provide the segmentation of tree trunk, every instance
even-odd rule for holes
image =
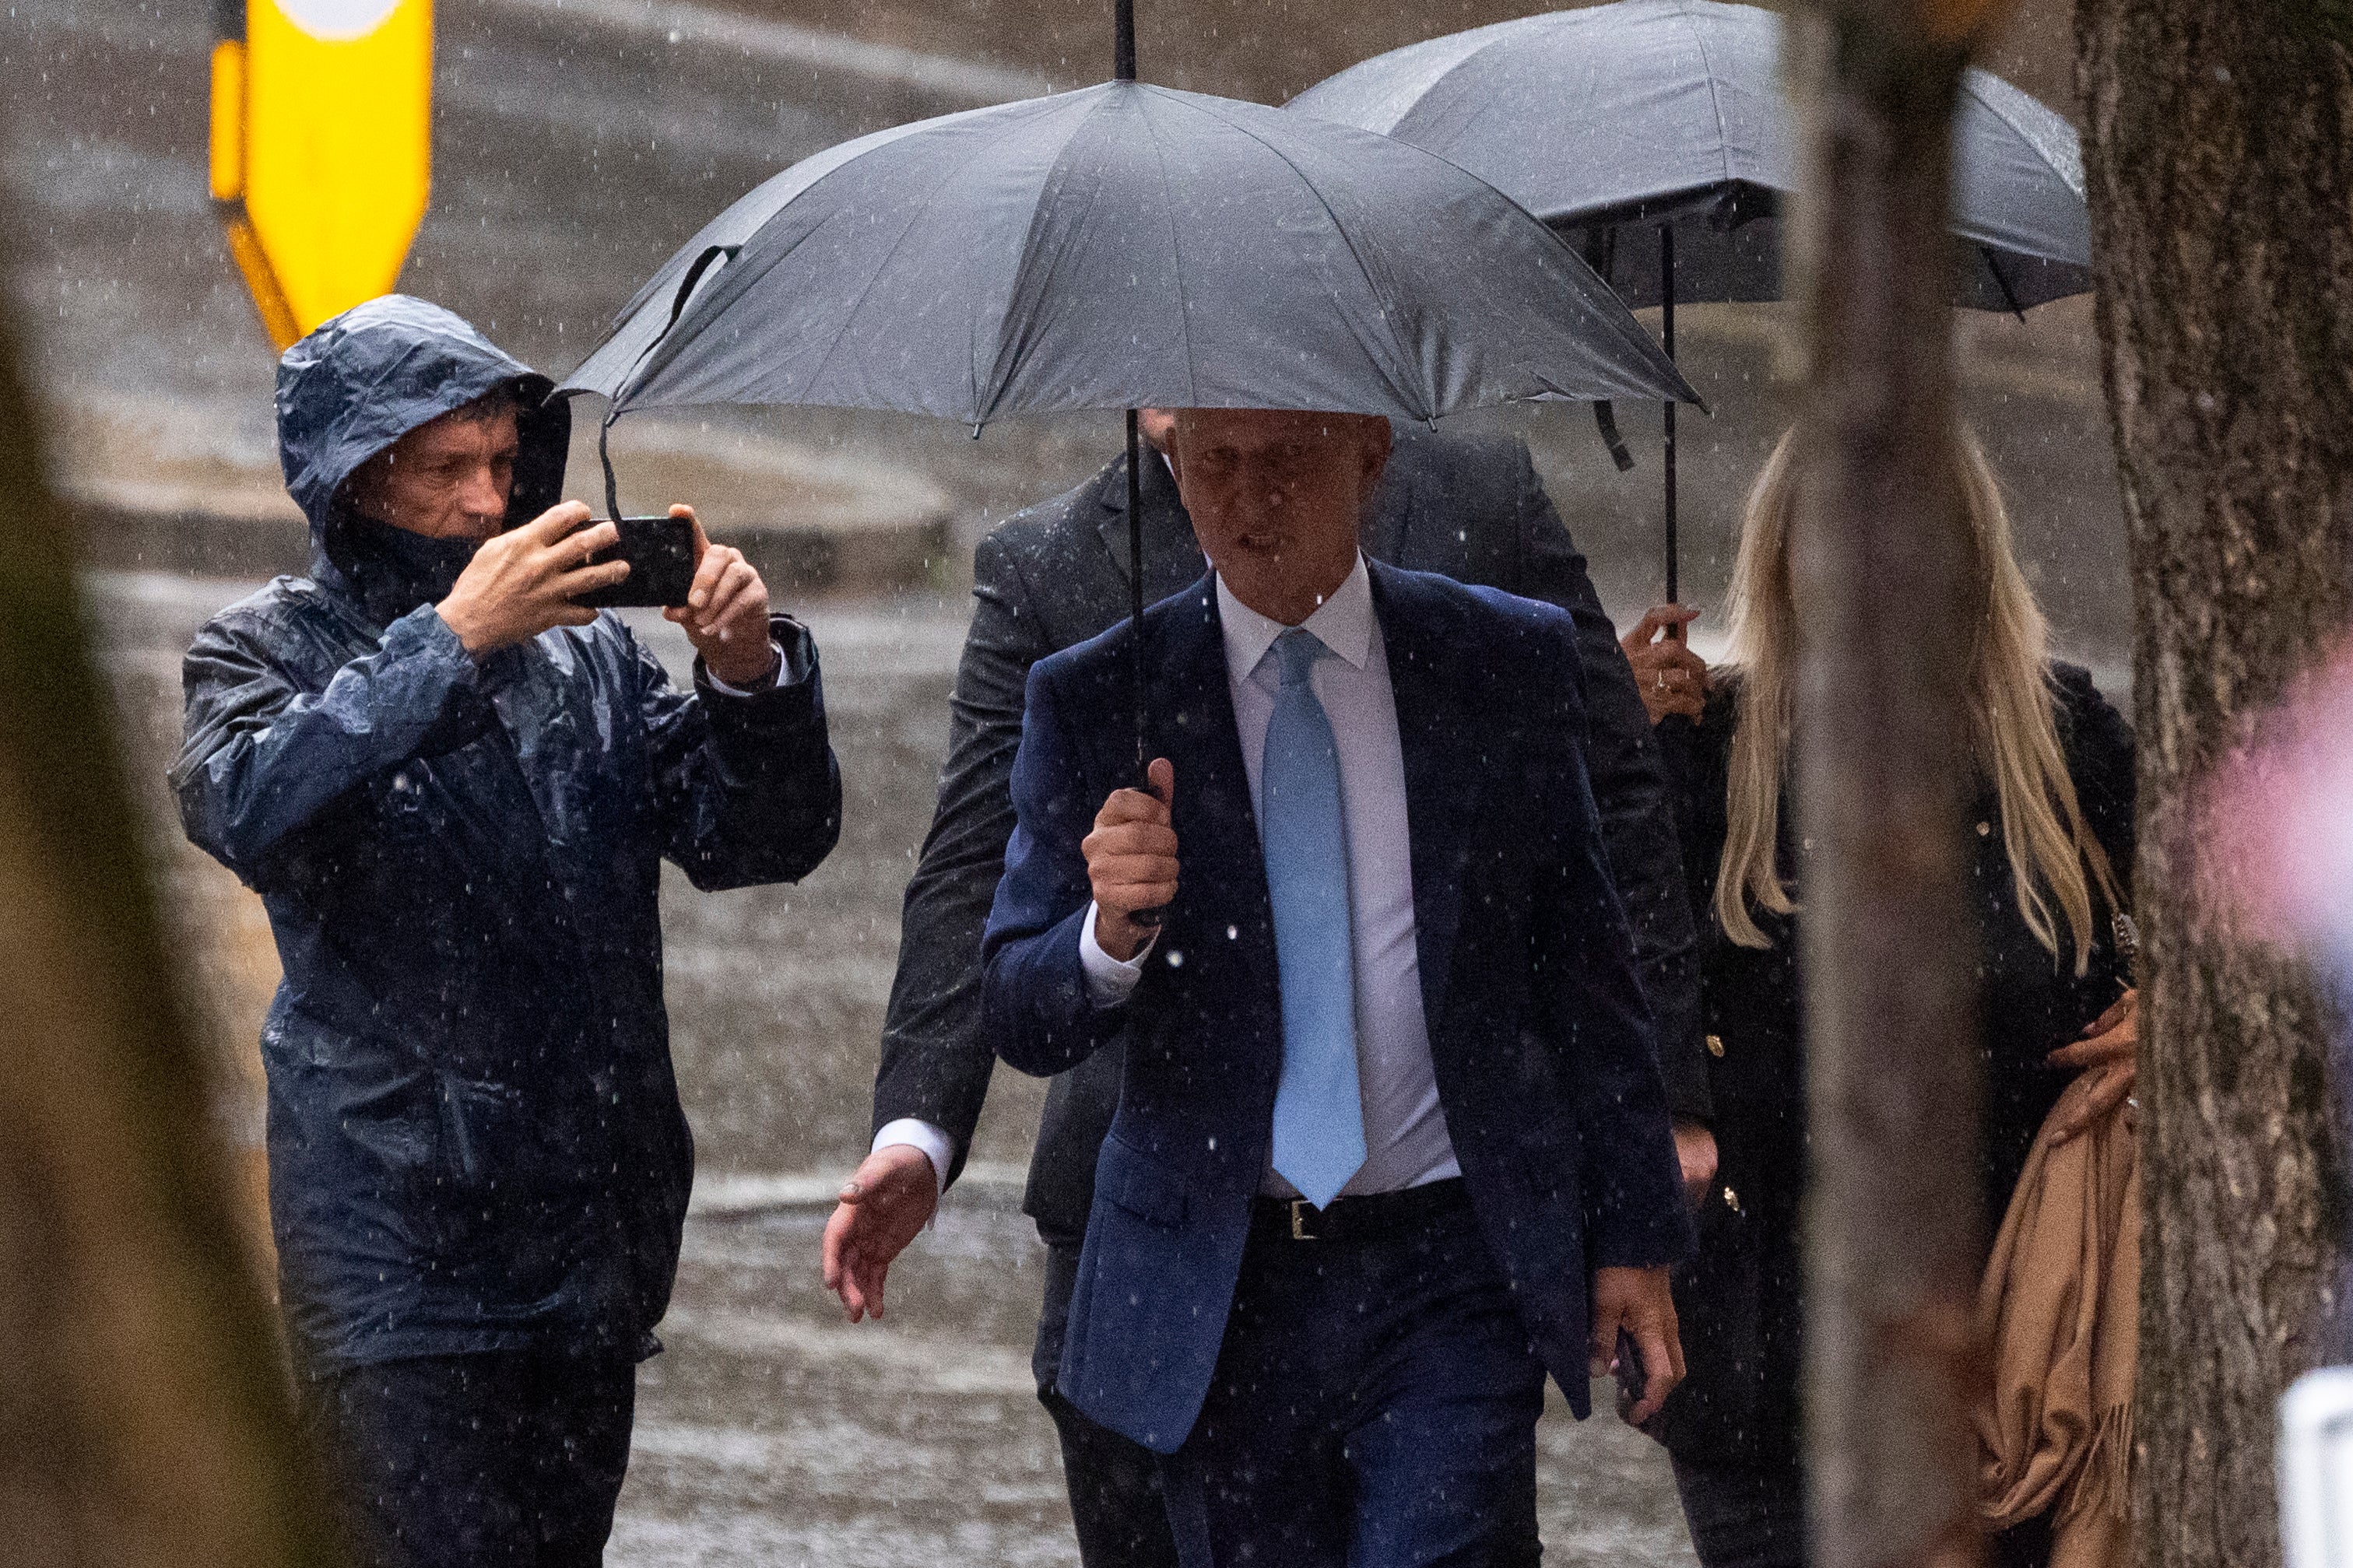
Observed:
[[[2344,1260],[2341,1147],[2331,1121],[2324,1008],[2306,967],[2246,938],[2193,877],[2191,821],[2202,779],[2249,736],[2258,714],[2347,629],[2353,504],[2353,76],[2342,31],[2353,8],[2322,0],[2080,0],[2077,42],[2105,379],[2128,521],[2136,608],[2136,721],[2140,741],[2140,854],[2134,885],[2145,945],[2140,1098],[2145,1273],[2136,1432],[2137,1553],[2150,1568],[2253,1568],[2280,1560],[2274,1477],[2274,1402],[2297,1372],[2345,1352],[2330,1325]]]
[[[114,745],[111,709],[85,657],[67,539],[37,474],[34,422],[5,321],[0,321],[0,1559],[66,1568],[285,1568],[331,1558],[295,1457],[281,1363],[229,1204],[227,1183],[206,1121],[207,1095],[175,999]]]
[[[1807,1420],[1813,1560],[1828,1568],[1975,1563],[1979,1548],[1968,1405],[1977,1368],[1970,1331],[1983,1234],[1978,1198],[1975,928],[1967,900],[1967,525],[1953,458],[1947,218],[1950,115],[1981,6],[1856,3],[1820,5],[1792,31],[1810,169],[1796,237],[1810,363],[1792,567],[1802,637],[1797,724],[1812,1162],[1809,1213]]]

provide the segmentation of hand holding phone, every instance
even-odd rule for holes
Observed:
[[[674,505],[670,521],[682,522],[691,532],[694,568],[681,601],[664,609],[664,617],[683,628],[712,678],[740,689],[764,685],[777,672],[778,656],[770,625],[770,602],[765,581],[737,548],[710,542],[691,508]]]
[[[596,613],[580,602],[584,595],[614,586],[629,569],[617,563],[591,563],[592,555],[616,540],[611,525],[588,522],[586,506],[575,501],[562,503],[526,523],[484,541],[436,610],[469,652],[476,658],[531,638],[556,626],[588,624]]]
[[[1643,1399],[1647,1391],[1648,1377],[1639,1345],[1628,1330],[1621,1326],[1617,1336],[1615,1377],[1618,1405],[1621,1416],[1627,1416]]]

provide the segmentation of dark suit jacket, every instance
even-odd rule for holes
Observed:
[[[959,1167],[979,1115],[994,1059],[978,1021],[978,942],[1013,824],[1007,784],[1021,728],[1023,684],[1034,661],[1099,634],[1128,612],[1125,462],[1119,459],[1077,489],[1010,519],[980,542],[975,562],[976,606],[955,688],[951,741],[935,816],[904,900],[901,954],[885,1025],[874,1103],[874,1128],[906,1116],[937,1124],[955,1139]],[[1371,558],[1554,603],[1575,616],[1590,736],[1588,757],[1613,870],[1630,914],[1675,1114],[1703,1120],[1708,1112],[1697,1007],[1694,935],[1662,765],[1630,670],[1577,551],[1516,439],[1443,436],[1404,425],[1362,535]],[[1096,1154],[1116,1097],[1120,1066],[1116,1047],[1052,1086],[1024,1205],[1050,1239],[1075,1244],[1088,1210]],[[1175,593],[1207,569],[1166,463],[1151,457],[1142,476],[1146,601]]]
[[[1071,1069],[1125,1031],[1118,1110],[1100,1155],[1057,1387],[1091,1418],[1160,1452],[1172,1452],[1194,1425],[1215,1363],[1267,1153],[1283,1041],[1272,918],[1210,578],[1206,577],[1146,614],[1144,647],[1155,695],[1151,751],[1174,762],[1181,883],[1139,987],[1122,1007],[1092,1006],[1079,956],[1091,889],[1080,846],[1103,799],[1133,773],[1127,625],[1034,667],[1011,790],[1018,821],[983,941],[983,1029],[1004,1061],[1036,1075]],[[1371,580],[1393,683],[1405,769],[1418,953],[1439,1097],[1482,1236],[1506,1274],[1534,1344],[1581,1415],[1585,1408],[1588,1268],[1671,1263],[1685,1251],[1690,1224],[1628,927],[1606,860],[1586,768],[1574,624],[1554,607],[1375,563]]]

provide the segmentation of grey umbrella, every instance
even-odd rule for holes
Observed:
[[[605,394],[618,411],[721,402],[898,408],[981,426],[1006,416],[1143,405],[1302,408],[1430,419],[1461,410],[1540,396],[1694,396],[1647,332],[1572,249],[1502,195],[1439,157],[1390,139],[1242,101],[1118,81],[882,131],[805,161],[746,196],[675,258],[563,388]]]
[[[798,163],[744,198],[671,258],[561,390],[604,394],[613,417],[634,409],[711,404],[797,404],[912,410],[980,426],[1008,415],[1128,408],[1131,487],[1136,480],[1136,406],[1294,408],[1430,419],[1461,410],[1535,396],[1695,398],[1667,356],[1572,247],[1494,189],[1431,153],[1379,135],[1264,106],[1121,81],[944,117],[864,136]]]
[[[1779,211],[1801,183],[1797,121],[1779,73],[1782,19],[1764,8],[1704,0],[1620,0],[1475,28],[1382,55],[1335,75],[1292,100],[1290,110],[1398,137],[1441,154],[1490,182],[1569,237],[1632,306],[1661,305],[1671,354],[1675,302],[1771,300],[1782,297]],[[1968,71],[1954,127],[1955,301],[1968,308],[2016,310],[2090,289],[2090,235],[2077,136],[2061,116],[1998,77]],[[1668,592],[1675,595],[1673,407],[1667,408]],[[1604,431],[1627,466],[1603,406]]]

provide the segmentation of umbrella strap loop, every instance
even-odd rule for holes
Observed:
[[[1630,471],[1635,465],[1635,460],[1618,428],[1612,402],[1601,399],[1591,404],[1599,435],[1620,472]]]
[[[732,262],[743,247],[739,245],[712,245],[705,247],[688,269],[673,297],[670,316],[661,332],[642,351],[615,390],[598,430],[598,456],[602,469],[608,518],[618,520],[622,515],[617,500],[617,479],[608,450],[608,432],[619,415],[622,398],[628,384],[675,326],[705,275],[717,264]]]

